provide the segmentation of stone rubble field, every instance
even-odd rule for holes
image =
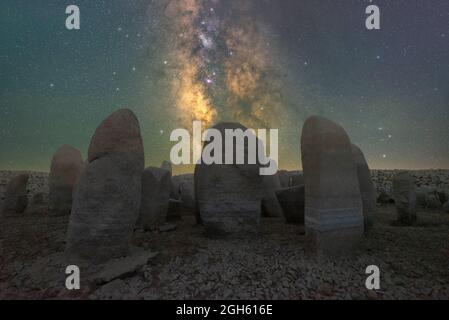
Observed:
[[[412,226],[399,226],[395,224],[397,214],[393,203],[378,203],[372,229],[352,255],[343,257],[323,258],[307,255],[304,250],[304,238],[298,225],[286,224],[283,218],[262,218],[260,232],[256,234],[219,239],[209,238],[204,235],[204,227],[196,224],[194,216],[186,213],[163,232],[159,230],[151,231],[135,230],[132,239],[133,246],[151,254],[148,261],[133,259],[116,268],[106,266],[109,276],[100,281],[89,282],[81,266],[81,290],[70,291],[65,288],[65,268],[68,263],[63,256],[68,222],[68,216],[50,216],[44,212],[25,211],[22,215],[2,218],[0,238],[0,299],[226,299],[449,299],[449,214],[441,207],[432,209],[420,206],[417,213],[417,223]],[[449,184],[449,170],[412,171],[418,184],[444,189]],[[47,173],[31,173],[28,189],[28,198],[39,192],[48,193]],[[391,190],[391,181],[394,171],[372,170],[372,177],[378,193]],[[370,291],[365,288],[366,267],[373,264],[379,266],[381,273],[380,290]],[[18,172],[0,171],[0,185],[3,191],[7,180]]]

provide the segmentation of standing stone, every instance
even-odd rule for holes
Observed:
[[[377,202],[381,204],[385,204],[394,203],[394,200],[386,191],[382,190],[379,194],[377,198]]]
[[[26,212],[28,214],[37,214],[44,215],[48,214],[48,207],[49,209],[48,200],[48,194],[47,194],[43,192],[38,192],[33,195],[29,204],[27,207]]]
[[[180,186],[180,199],[182,202],[183,211],[184,210],[189,212],[193,212],[195,209],[195,194],[194,190],[193,175],[191,181],[184,181]]]
[[[29,174],[20,174],[10,179],[7,185],[6,189],[4,203],[3,201],[2,211],[4,215],[12,215],[24,212],[28,204],[27,189],[27,185],[29,178]]]
[[[448,213],[449,213],[449,200],[447,201],[443,204],[443,212]]]
[[[169,171],[165,169],[153,167],[149,167],[144,170],[142,178],[142,195],[139,218],[139,225],[143,226],[144,229],[149,230],[157,228],[160,225],[166,222],[168,209],[171,179],[171,175]]]
[[[195,189],[195,193],[197,205],[197,221],[205,225],[207,233],[215,235],[245,232],[253,232],[258,230],[261,213],[261,201],[264,194],[262,177],[259,173],[260,164],[248,164],[249,149],[247,139],[243,150],[245,157],[244,164],[236,164],[235,157],[236,149],[234,144],[234,164],[224,164],[225,160],[225,129],[240,129],[246,131],[245,127],[237,123],[221,123],[212,127],[221,133],[222,141],[222,160],[223,164],[209,164],[202,163],[196,165],[194,175]],[[205,149],[211,142],[206,142],[203,147],[203,158]],[[251,138],[257,139],[251,132]]]
[[[182,201],[180,200],[173,199],[169,199],[167,215],[166,221],[174,221],[178,220],[182,218],[182,213],[183,209],[182,205]]]
[[[416,191],[415,182],[413,176],[409,172],[405,171],[401,171],[393,176],[393,195],[395,203],[396,208],[398,213],[398,219],[402,224],[409,225],[413,224],[416,220]]]
[[[263,176],[263,185],[265,193],[262,200],[262,216],[267,217],[282,217],[282,209],[279,203],[275,192],[281,188],[281,186],[278,174]]]
[[[194,174],[180,174],[182,175],[172,176],[172,182],[176,191],[177,197],[170,196],[171,199],[177,199],[182,201],[182,211],[186,213],[194,213],[196,205],[195,203],[194,180]]]
[[[304,185],[304,179],[303,174],[297,173],[291,173],[290,176],[289,185],[290,187]]]
[[[449,189],[439,188],[436,190],[436,194],[437,194],[440,201],[443,204],[447,201],[449,200]]]
[[[64,145],[58,149],[53,157],[50,170],[49,179],[49,214],[53,216],[70,215],[72,204],[72,194],[74,187],[78,180],[84,166],[84,163],[80,151],[68,145]]]
[[[169,171],[171,177],[172,175],[172,167],[171,162],[164,160],[162,163],[160,168]]]
[[[142,176],[144,165],[144,155],[139,123],[133,112],[126,109],[122,109],[113,113],[100,124],[91,140],[88,152],[88,165],[82,173],[75,189],[68,231],[66,252],[73,257],[95,262],[100,262],[127,255],[129,248],[129,242],[138,216],[141,198]]]
[[[162,163],[160,168],[168,171],[170,175],[170,189],[169,198],[174,199],[179,199],[179,191],[173,180],[172,166],[171,162],[164,160]]]
[[[433,193],[434,194],[427,194],[425,198],[426,208],[433,209],[434,209],[438,208],[442,206],[442,204],[437,194]]]
[[[426,197],[433,192],[432,188],[431,188],[427,186],[421,186],[417,188],[416,189],[416,202],[417,206],[426,207]]]
[[[372,228],[374,215],[376,211],[376,190],[371,178],[370,170],[363,153],[356,145],[352,145],[352,151],[357,170],[357,174],[363,208],[364,224],[365,232]]]
[[[34,194],[31,201],[31,205],[34,206],[43,206],[47,204],[47,201],[48,195],[47,195],[43,192],[39,192],[35,194]]]
[[[301,140],[301,149],[305,188],[305,225],[307,236],[308,249],[316,253],[333,254],[343,253],[358,245],[363,234],[363,221],[362,202],[358,182],[356,166],[352,154],[352,148],[350,140],[344,129],[340,126],[331,121],[321,117],[314,116],[307,119],[303,128]]]
[[[284,170],[279,170],[278,173],[279,178],[280,182],[282,188],[286,188],[289,187],[289,179],[290,179],[288,171]]]
[[[276,191],[277,197],[282,209],[286,222],[290,224],[304,224],[304,206],[305,202],[304,193],[305,189],[304,185],[300,186],[297,186],[286,188]]]

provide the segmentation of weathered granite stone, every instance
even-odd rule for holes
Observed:
[[[22,213],[24,212],[28,204],[27,189],[27,185],[29,178],[29,174],[25,173],[26,174],[20,174],[11,178],[7,185],[5,193],[5,198],[2,207],[2,213],[7,216]]]
[[[27,207],[26,212],[28,214],[33,214],[47,215],[48,213],[48,195],[43,192],[39,192],[34,194],[31,200],[31,201]]]
[[[267,217],[278,217],[282,216],[282,209],[280,205],[276,196],[276,191],[281,189],[280,181],[277,172],[276,174],[263,176],[263,185],[265,193],[262,200],[262,216]]]
[[[443,204],[442,210],[443,208],[443,212],[448,213],[449,213],[449,200],[447,201]]]
[[[409,225],[413,224],[416,220],[416,191],[415,182],[413,176],[409,172],[405,171],[401,171],[393,176],[393,193],[395,204],[398,214],[398,220],[403,224]]]
[[[73,258],[97,262],[101,262],[127,255],[129,248],[129,242],[138,216],[141,198],[142,176],[144,165],[144,155],[139,123],[133,112],[127,109],[123,109],[115,112],[100,124],[92,138],[88,153],[88,163],[80,178],[75,190],[67,237],[66,253]]]
[[[377,198],[377,202],[381,204],[383,204],[394,203],[394,199],[387,193],[385,191],[381,191],[378,196]]]
[[[303,174],[297,173],[291,173],[290,176],[289,186],[291,187],[296,186],[304,185],[304,179]]]
[[[172,165],[170,161],[168,161],[164,160],[162,163],[160,168],[169,171],[170,175],[170,190],[169,197],[172,199],[179,199],[179,191],[173,180],[173,176]]]
[[[171,162],[164,160],[162,163],[160,168],[163,169],[167,170],[170,174],[171,177],[172,175],[172,166]]]
[[[160,225],[166,222],[169,203],[169,199],[171,179],[171,175],[169,171],[165,169],[153,167],[149,167],[144,170],[142,178],[142,195],[139,219],[139,225],[143,226],[144,229],[149,230],[157,228]]]
[[[438,208],[442,206],[442,204],[437,194],[435,193],[433,194],[427,194],[425,198],[426,208],[433,209],[434,209]]]
[[[352,151],[357,170],[357,174],[361,197],[363,206],[364,226],[365,232],[372,228],[374,216],[376,211],[376,190],[371,178],[370,170],[364,155],[360,149],[356,145],[352,145]]]
[[[417,206],[426,207],[426,199],[427,195],[431,194],[435,191],[433,189],[427,186],[421,186],[417,188],[416,189],[416,202]]]
[[[168,209],[167,214],[167,221],[174,221],[178,220],[182,218],[183,206],[183,202],[180,200],[173,199],[169,199]]]
[[[307,248],[313,252],[327,254],[336,254],[348,252],[359,243],[363,234],[363,220],[362,203],[357,175],[357,170],[353,157],[350,139],[342,127],[327,119],[316,116],[307,119],[304,125],[301,138],[301,149],[305,188],[305,224],[307,236]]]
[[[285,219],[287,223],[294,224],[304,224],[304,207],[305,203],[304,192],[305,188],[303,184],[303,186],[297,186],[286,188],[276,191],[277,198],[282,208]]]
[[[49,179],[49,214],[53,216],[70,215],[72,204],[72,193],[74,188],[84,167],[84,163],[80,151],[68,145],[64,145],[56,151],[53,157],[50,170]]]
[[[193,174],[183,174],[181,175],[173,176],[172,179],[177,196],[169,196],[173,199],[178,199],[182,200],[184,209],[193,212],[195,208],[194,182],[194,178]]]
[[[263,183],[263,179],[259,172],[260,164],[252,164],[248,162],[248,156],[256,156],[249,154],[248,141],[246,138],[243,153],[245,157],[243,164],[236,164],[235,149],[234,144],[234,164],[208,164],[202,163],[196,165],[194,174],[195,190],[198,212],[197,218],[198,222],[203,223],[206,228],[207,233],[213,235],[219,235],[243,232],[253,232],[258,230],[261,213],[261,201],[264,194]],[[222,137],[225,137],[225,129],[229,129],[233,130],[238,129],[245,131],[245,127],[237,123],[221,123],[212,127],[220,132]],[[225,163],[225,144],[224,139],[220,145],[222,146],[222,162]],[[203,150],[203,159],[205,153],[211,141],[204,143]],[[249,138],[258,140],[251,132]]]
[[[285,170],[279,170],[278,173],[279,178],[280,182],[282,188],[286,188],[289,187],[289,183],[290,177],[287,171]]]

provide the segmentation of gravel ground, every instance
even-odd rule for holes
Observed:
[[[375,227],[353,256],[329,259],[319,259],[305,254],[303,248],[304,237],[299,234],[299,226],[285,224],[281,219],[263,219],[260,235],[245,238],[211,239],[204,237],[202,226],[195,226],[193,217],[184,217],[176,230],[168,232],[135,232],[133,245],[160,253],[141,269],[122,279],[115,280],[102,286],[86,285],[82,282],[82,291],[70,292],[64,288],[65,278],[62,255],[67,218],[51,218],[39,216],[25,216],[7,219],[2,223],[0,285],[0,298],[32,298],[156,299],[368,299],[449,299],[449,215],[437,212],[419,212],[419,224],[413,227],[394,227],[395,209],[391,206],[379,207]],[[365,268],[372,264],[379,266],[381,273],[381,289],[375,292],[365,289]]]
[[[101,285],[88,283],[86,274],[81,266],[81,290],[69,291],[65,288],[65,260],[63,254],[68,218],[26,213],[18,217],[2,218],[0,226],[0,299],[197,299],[449,299],[449,214],[439,210],[419,209],[417,226],[409,227],[395,226],[396,213],[393,204],[378,206],[374,228],[362,242],[359,249],[350,256],[327,259],[306,255],[303,248],[304,236],[300,235],[300,226],[285,224],[281,218],[263,218],[259,235],[224,239],[212,239],[205,237],[203,227],[195,225],[193,216],[184,216],[175,230],[147,232],[136,231],[132,240],[133,246],[158,253],[156,257],[150,259],[146,265],[117,279]],[[373,264],[380,268],[380,290],[370,291],[365,288],[366,267]]]

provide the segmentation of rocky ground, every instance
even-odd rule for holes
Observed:
[[[282,218],[263,218],[259,235],[226,239],[215,239],[205,238],[203,227],[195,225],[193,216],[184,215],[182,220],[167,226],[166,230],[148,232],[136,231],[133,238],[133,246],[148,255],[144,263],[111,262],[109,266],[96,266],[88,270],[81,266],[81,290],[69,291],[65,288],[65,267],[68,263],[63,254],[68,217],[49,217],[44,214],[26,213],[20,217],[2,218],[0,229],[0,299],[50,299],[54,298],[129,299],[376,299],[449,299],[449,214],[440,209],[419,208],[418,223],[412,227],[395,226],[396,212],[393,204],[379,204],[373,230],[363,241],[359,249],[351,256],[326,259],[307,256],[304,251],[304,237],[300,233],[300,226],[285,224]],[[381,274],[380,290],[368,291],[365,287],[366,267],[373,264],[379,266]],[[437,185],[435,176],[439,177],[439,187],[443,186],[449,175],[447,171],[442,172],[426,171],[421,180],[426,181],[427,174],[431,176],[429,185]],[[372,172],[379,189],[388,189],[390,171]],[[30,196],[45,187],[45,177],[40,179],[38,174],[31,180],[41,184],[38,188],[30,184]],[[97,275],[105,268],[109,272],[107,277]]]

